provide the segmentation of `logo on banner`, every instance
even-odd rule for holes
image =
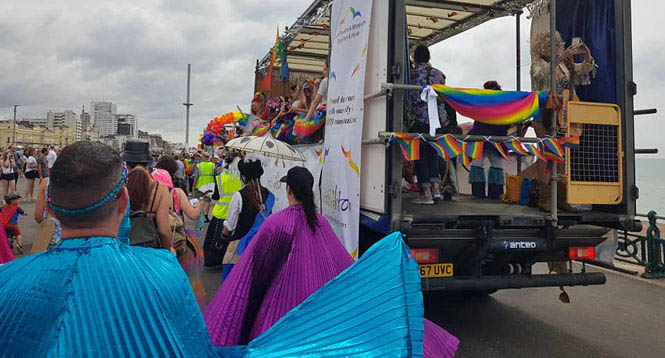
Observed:
[[[326,190],[323,193],[323,201],[325,205],[340,213],[349,212],[351,204],[350,199],[343,194],[341,189],[338,189],[338,186],[335,186],[334,189]]]
[[[349,14],[352,14],[352,19],[354,19],[358,17],[362,17],[362,15],[360,11],[357,11],[352,7],[351,6],[349,10],[342,19],[339,24],[342,25],[345,23],[347,18]]]

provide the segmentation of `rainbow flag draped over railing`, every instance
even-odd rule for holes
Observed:
[[[403,133],[399,133],[395,132],[393,136],[393,140],[395,140],[399,145],[402,152],[404,158],[408,161],[414,161],[420,159],[420,138],[411,136],[411,135]]]
[[[320,129],[325,125],[326,115],[326,107],[320,106],[316,111],[313,116],[312,115],[308,121],[304,121],[305,115],[301,115],[296,118],[294,125],[293,134],[297,136],[300,140],[306,141]]]
[[[479,122],[495,125],[508,125],[522,122],[529,118],[537,116],[540,112],[540,105],[545,103],[548,93],[544,91],[534,92],[489,90],[485,89],[475,89],[455,88],[439,84],[435,84],[430,86],[454,109],[460,114],[473,119]]]

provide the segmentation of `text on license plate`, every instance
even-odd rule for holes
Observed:
[[[439,277],[453,277],[453,263],[440,263],[438,264],[429,264],[419,265],[420,275],[422,278]]]

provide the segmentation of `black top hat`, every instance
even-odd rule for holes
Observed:
[[[240,174],[244,176],[247,181],[260,178],[264,172],[262,165],[260,160],[255,160],[251,161],[245,160],[240,160],[238,164],[238,169]]]
[[[150,145],[148,141],[143,139],[130,139],[125,142],[123,147],[123,151],[122,160],[126,162],[135,163],[146,163],[151,161],[152,157],[150,153]]]
[[[313,176],[309,170],[303,167],[292,167],[287,173],[287,175],[281,178],[280,182],[286,183],[289,187],[294,188],[307,188],[312,189],[314,184],[314,180]]]

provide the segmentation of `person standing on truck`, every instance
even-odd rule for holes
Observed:
[[[323,68],[323,73],[324,77],[321,81],[318,87],[317,94],[314,99],[310,105],[306,116],[302,122],[307,122],[316,111],[319,105],[327,106],[328,83],[329,69],[329,61],[327,58]]]
[[[492,199],[499,199],[503,194],[503,189],[505,182],[505,176],[503,168],[505,160],[493,146],[484,146],[482,159],[476,159],[471,162],[469,174],[469,182],[472,187],[472,195],[476,198],[483,198],[488,197]],[[510,125],[492,125],[474,121],[473,128],[467,133],[470,135],[495,136],[506,136]],[[495,81],[487,81],[484,85],[485,89],[502,91],[501,86]],[[489,159],[490,165],[486,180],[484,168],[484,163],[485,159]]]
[[[416,204],[433,205],[435,199],[438,200],[444,199],[440,189],[441,180],[436,152],[430,145],[420,145],[420,160],[415,163],[415,171],[422,194],[411,202]],[[410,84],[418,86],[436,84],[445,84],[445,75],[439,70],[429,65],[430,53],[427,47],[423,45],[419,45],[415,50],[414,55],[414,65],[410,72],[411,76],[411,80]],[[407,99],[410,103],[410,110],[408,114],[412,122],[411,129],[411,133],[429,133],[430,129],[429,123],[428,106],[426,101],[421,100],[421,93],[418,91],[409,91]],[[438,105],[439,118],[442,127],[446,127],[448,123],[446,113],[445,105],[442,103]]]

